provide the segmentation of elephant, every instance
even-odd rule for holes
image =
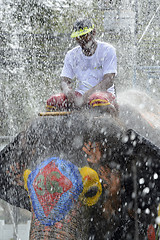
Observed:
[[[18,136],[0,152],[1,172],[0,184],[1,182],[0,198],[18,207],[24,208],[32,212],[32,218],[30,234],[30,240],[37,239],[76,239],[81,240],[94,239],[98,240],[109,239],[147,239],[147,229],[149,224],[155,221],[157,208],[159,201],[160,188],[158,183],[160,150],[158,145],[159,143],[155,136],[158,136],[158,124],[153,126],[150,119],[146,119],[145,112],[151,110],[146,110],[146,106],[142,101],[145,97],[145,103],[150,98],[142,93],[132,91],[121,95],[124,97],[119,96],[119,117],[113,117],[107,113],[101,114],[97,111],[92,109],[80,111],[66,116],[49,116],[37,117],[26,130],[18,134]],[[72,200],[66,201],[61,186],[57,185],[61,178],[61,173],[67,176],[67,180],[63,179],[66,184],[66,190],[71,184],[76,183],[72,196]],[[93,186],[82,195],[85,188],[84,182],[88,184],[91,177],[88,173],[88,171],[94,171],[96,182]],[[53,198],[54,191],[53,186],[57,189],[56,198]],[[136,94],[138,95],[142,106],[136,102],[138,98]],[[96,195],[96,200],[90,204],[88,199],[95,199]],[[158,111],[155,103],[153,104],[154,111]],[[88,168],[86,175],[81,172]],[[44,196],[46,189],[49,191],[48,195]],[[43,177],[45,177],[44,184],[42,184]],[[51,180],[55,184],[51,185]],[[145,137],[149,136],[149,140]]]

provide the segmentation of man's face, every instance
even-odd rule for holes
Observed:
[[[87,33],[87,34],[77,37],[76,38],[77,43],[81,46],[82,49],[90,49],[91,46],[93,41],[93,37],[92,33]]]

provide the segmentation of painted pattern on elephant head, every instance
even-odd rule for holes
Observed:
[[[79,169],[75,165],[68,161],[57,158],[52,157],[44,161],[39,165],[32,172],[27,169],[24,173],[24,177],[25,187],[29,194],[31,200],[33,217],[32,218],[35,227],[31,231],[31,239],[38,239],[38,232],[41,236],[43,232],[46,236],[46,227],[48,227],[48,237],[54,234],[56,239],[75,239],[75,234],[77,227],[77,221],[81,220],[80,214],[82,207],[82,203],[87,206],[91,206],[96,204],[102,192],[102,187],[97,174],[94,170],[86,166]],[[68,234],[66,229],[70,229],[70,232]],[[79,214],[78,220],[76,219]],[[72,229],[74,233],[72,235]],[[50,239],[49,237],[44,239]]]
[[[83,189],[83,185],[80,173],[77,167],[73,164],[69,162],[56,158],[50,158],[45,160],[30,173],[27,180],[27,184],[29,195],[31,199],[33,210],[37,219],[44,225],[49,226],[53,225],[63,219],[72,208],[74,201],[77,201],[79,196]]]

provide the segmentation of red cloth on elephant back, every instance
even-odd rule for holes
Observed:
[[[118,105],[117,105],[115,97],[112,93],[108,92],[104,92],[98,91],[100,92],[96,92],[90,95],[88,105],[92,107],[99,107],[103,106],[112,105],[117,109],[118,109]],[[65,94],[64,93],[60,93],[50,97],[47,101],[46,109],[47,111],[62,110],[66,110],[70,107],[74,107],[73,104],[74,103],[69,102]],[[78,97],[81,102],[82,100],[82,95],[78,92],[75,91],[75,95],[77,98],[77,103],[78,101]]]
[[[104,106],[111,105],[109,104],[115,105],[115,97],[112,93],[108,92],[104,92],[98,91],[100,92],[96,92],[90,95],[89,100],[89,105],[93,107],[100,106]]]

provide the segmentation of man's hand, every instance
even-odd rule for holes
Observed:
[[[84,143],[84,145],[82,149],[87,155],[88,156],[87,161],[93,163],[99,163],[100,161],[101,155],[100,148],[100,144],[98,142],[92,143],[89,141],[88,143]]]
[[[108,88],[112,87],[112,86],[114,82],[114,78],[115,74],[113,73],[107,73],[109,74],[105,74],[103,77],[103,80],[95,86],[90,89],[85,93],[84,92],[83,99],[83,104],[88,104],[90,95],[93,93],[99,91],[103,91],[101,92],[107,91]]]
[[[73,104],[74,107],[79,107],[77,108],[84,106],[82,105],[84,104],[83,97],[78,96],[78,98],[75,94],[75,92],[72,88],[71,83],[72,80],[70,78],[64,77],[63,76],[61,83],[61,88],[63,92],[67,97],[68,101]]]
[[[120,173],[115,170],[111,170],[107,165],[103,166],[102,166],[100,161],[101,157],[101,151],[100,144],[101,143],[97,142],[92,143],[89,141],[88,143],[84,143],[84,145],[82,149],[87,155],[87,160],[88,162],[93,164],[92,166],[93,170],[95,167],[100,179],[102,179],[104,190],[106,194],[106,196],[102,205],[103,209],[103,217],[107,219],[110,219],[116,212],[119,207],[120,203],[120,198],[119,194],[121,186],[120,179]],[[98,166],[95,165],[99,164],[98,165]]]

